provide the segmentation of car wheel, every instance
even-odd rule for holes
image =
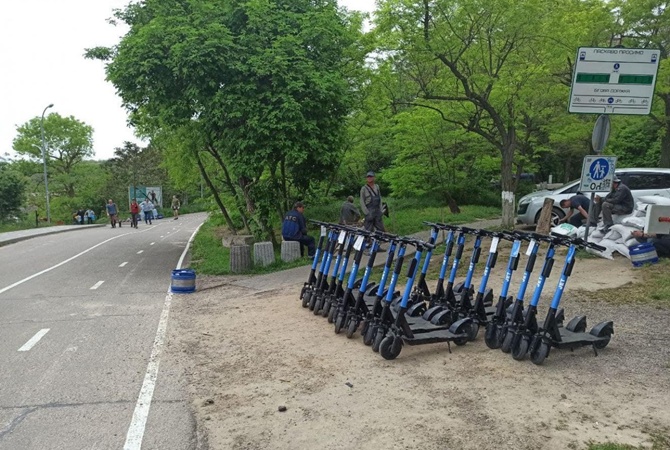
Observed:
[[[553,227],[559,225],[559,220],[566,216],[562,209],[555,207],[552,209],[551,222],[551,226]],[[536,226],[539,221],[541,214],[542,210],[540,210],[536,215],[535,220],[535,222]]]

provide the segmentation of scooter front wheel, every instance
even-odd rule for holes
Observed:
[[[359,324],[357,320],[353,318],[350,320],[348,325],[346,334],[347,338],[351,339],[356,332],[358,328]]]
[[[497,325],[493,323],[489,323],[486,328],[485,337],[485,342],[487,346],[491,349],[495,349],[500,348],[501,343],[498,339],[499,334]]]
[[[379,351],[382,357],[387,360],[393,360],[398,357],[402,349],[402,338],[392,335],[390,335],[382,340]]]
[[[479,330],[479,325],[477,322],[473,322],[470,326],[468,330],[468,340],[473,342],[476,338]]]
[[[377,331],[372,347],[373,352],[379,352],[381,343],[385,337],[385,333],[381,327]]]
[[[371,324],[369,324],[366,331],[364,335],[364,339],[363,341],[365,345],[369,346],[373,344],[376,333],[376,327]]]
[[[501,349],[504,353],[510,353],[512,349],[512,345],[514,337],[514,332],[504,331],[501,336],[501,342],[502,340]]]
[[[346,317],[344,313],[339,313],[335,322],[335,334],[339,334],[342,329],[344,328],[345,322]]]
[[[335,317],[337,309],[330,304],[329,306],[329,310],[327,314],[327,317],[328,323],[332,323],[335,321]]]
[[[525,336],[513,345],[512,352],[512,357],[518,361],[523,360],[528,352],[530,341],[529,337]]]
[[[530,354],[532,363],[536,365],[541,365],[549,354],[549,345],[543,341],[538,345],[536,350]]]
[[[315,298],[316,294],[315,292],[311,292],[311,295],[304,295],[302,298],[302,306],[303,308],[307,308],[310,303],[312,298]]]

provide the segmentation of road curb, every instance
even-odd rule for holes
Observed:
[[[91,225],[82,225],[74,226],[71,228],[52,230],[46,229],[42,232],[29,234],[5,237],[2,235],[9,235],[15,232],[0,233],[0,247],[22,241],[30,239],[37,237],[61,233],[74,231],[86,229],[104,227],[108,224],[93,224]],[[25,229],[20,231],[26,231]]]

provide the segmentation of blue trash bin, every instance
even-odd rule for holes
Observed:
[[[632,263],[634,267],[640,267],[646,264],[653,264],[658,263],[659,259],[656,251],[653,244],[647,242],[634,245],[629,247],[630,258]]]
[[[176,269],[172,271],[171,284],[171,291],[174,293],[192,293],[195,291],[195,287],[196,275],[194,270],[190,269]]]

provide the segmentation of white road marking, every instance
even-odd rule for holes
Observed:
[[[164,238],[164,236],[159,236],[162,238]]]
[[[99,281],[90,288],[90,290],[95,290],[99,288],[104,282],[104,280],[100,280],[102,281]]]
[[[127,265],[128,263],[129,262],[124,262],[120,264],[119,267],[123,267]]]
[[[127,434],[124,446],[124,450],[140,450],[157,378],[160,360],[160,356],[163,349],[169,313],[172,297],[172,293],[168,289],[149,361],[145,376]],[[196,229],[191,236],[177,264],[177,269],[180,269],[184,259],[201,224]]]
[[[143,250],[141,250],[136,253],[139,254],[143,253]]]
[[[156,242],[152,242],[151,241],[150,246],[153,246],[155,243]]]
[[[0,294],[8,291],[13,288],[18,286],[37,277],[41,275],[57,268],[73,260],[106,243],[124,236],[131,233],[123,233],[95,245],[53,266],[43,270],[23,279],[12,284],[4,288],[0,289]],[[144,230],[140,232],[144,232]]]
[[[18,351],[23,352],[28,351],[38,343],[44,335],[50,331],[50,329],[42,329],[39,331],[28,341],[20,348],[19,347]]]

